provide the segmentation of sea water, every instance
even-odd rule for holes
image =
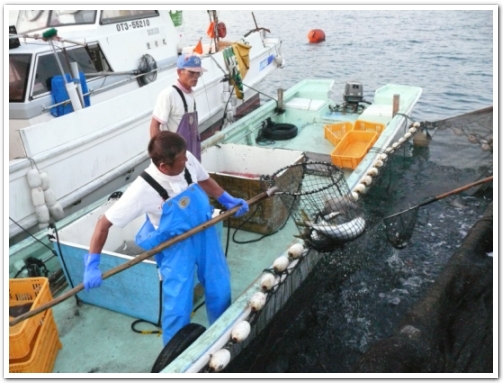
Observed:
[[[410,243],[402,250],[395,249],[388,243],[382,221],[383,217],[480,178],[493,170],[493,153],[470,141],[469,133],[461,134],[454,129],[431,130],[433,138],[428,147],[408,146],[391,158],[389,167],[364,201],[369,224],[365,235],[326,258],[302,288],[309,291],[308,299],[302,299],[286,308],[286,313],[270,326],[259,344],[246,350],[229,368],[229,372],[351,372],[354,364],[372,343],[391,334],[405,313],[417,302],[439,274],[472,225],[481,217],[492,198],[492,189],[475,196],[468,194],[447,198],[420,209]],[[341,103],[346,81],[363,82],[365,99],[371,100],[376,89],[388,83],[421,86],[423,93],[411,116],[412,120],[437,122],[494,105],[494,13],[489,10],[409,10],[405,6],[404,10],[253,10],[257,25],[270,30],[272,36],[282,38],[282,55],[286,61],[286,67],[275,71],[257,86],[263,101],[275,96],[278,88],[286,89],[305,78],[329,78],[335,81],[332,93],[335,103]],[[251,11],[222,11],[218,15],[227,26],[229,40],[256,27]],[[184,11],[184,20],[201,28],[183,29],[183,42],[195,44],[202,36],[205,43],[208,14],[204,11]],[[307,35],[311,29],[323,29],[327,40],[318,44],[308,44]],[[487,128],[482,134],[497,141],[497,132]]]

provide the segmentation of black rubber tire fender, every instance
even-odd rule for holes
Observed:
[[[265,127],[264,127],[262,132],[264,137],[268,139],[275,140],[285,140],[293,138],[297,135],[298,129],[295,125],[286,123],[272,123],[274,124],[269,124]]]
[[[152,368],[151,373],[158,373],[161,371],[184,351],[198,338],[203,334],[206,329],[204,326],[194,323],[189,323],[189,324],[181,328],[165,346],[157,358]]]

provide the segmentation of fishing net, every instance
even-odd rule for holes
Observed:
[[[342,171],[337,167],[327,162],[305,162],[287,166],[279,170],[271,176],[270,187],[276,186],[280,190],[277,194],[293,219],[299,231],[298,237],[303,239],[307,246],[322,252],[330,251],[346,242],[353,240],[363,233],[365,226],[365,220],[359,205],[353,198]]]
[[[419,206],[416,206],[401,213],[390,216],[383,219],[386,235],[389,243],[396,249],[402,249],[406,247],[413,233],[418,213]]]

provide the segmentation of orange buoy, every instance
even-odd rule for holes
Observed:
[[[217,25],[217,33],[219,38],[222,38],[226,37],[226,32],[227,34],[226,27],[225,23],[221,22],[220,21]]]
[[[320,29],[315,29],[308,32],[308,39],[310,43],[317,43],[321,42],[325,40],[325,33]]]

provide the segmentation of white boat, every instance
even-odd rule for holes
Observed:
[[[251,204],[250,212],[241,219],[231,219],[228,224],[239,232],[239,241],[229,241],[233,236],[228,227],[222,229],[222,239],[231,271],[232,305],[210,327],[204,311],[195,309],[191,324],[180,331],[164,349],[158,336],[133,333],[129,328],[136,318],[156,324],[159,317],[159,282],[155,263],[147,259],[105,280],[100,288],[87,292],[81,291],[76,294],[85,304],[77,306],[70,294],[52,309],[63,348],[54,348],[52,372],[67,373],[142,373],[157,372],[169,374],[225,371],[225,366],[249,344],[252,339],[262,331],[327,252],[314,242],[313,231],[306,237],[294,215],[309,207],[302,199],[288,208],[280,194],[261,201],[256,212]],[[330,80],[305,80],[285,91],[278,91],[278,101],[270,101],[203,142],[203,163],[212,176],[230,193],[249,200],[270,184],[279,187],[280,193],[293,180],[302,184],[305,179],[329,179],[338,186],[318,189],[325,194],[329,189],[341,197],[350,197],[355,204],[361,203],[385,167],[390,156],[418,132],[419,123],[414,123],[409,117],[422,92],[420,87],[388,84],[376,90],[370,103],[363,98],[363,83],[347,82],[341,103],[330,98],[334,81]],[[104,200],[85,210],[75,221],[54,233],[53,241],[70,287],[78,286],[83,276],[82,257],[87,250],[97,219],[115,200]],[[142,216],[123,229],[112,228],[102,254],[101,271],[110,270],[134,259],[139,253],[129,253],[135,233],[143,221]],[[205,299],[195,284],[194,307],[200,307]],[[362,226],[341,241],[356,240],[366,227]],[[301,182],[293,170],[306,165]],[[243,338],[236,338],[235,329],[243,330]],[[340,177],[333,181],[333,169]],[[272,286],[265,280],[272,274]],[[272,175],[275,182],[263,180]],[[331,169],[327,178],[323,169]],[[261,241],[247,244],[261,236]]]
[[[146,148],[149,138],[149,124],[157,95],[176,80],[176,59],[181,52],[192,52],[196,46],[181,47],[179,29],[182,11],[152,10],[78,10],[70,11],[24,10],[19,12],[16,29],[10,28],[9,51],[9,218],[9,239],[27,229],[33,230],[47,228],[47,223],[79,210],[127,183],[147,166]],[[257,28],[236,41],[226,41],[222,38],[207,39],[212,43],[202,45],[202,66],[208,70],[194,89],[202,138],[215,130],[259,105],[259,97],[252,87],[283,63],[280,53],[280,39],[265,37],[264,28]],[[249,71],[242,76],[244,99],[238,101],[228,81],[222,81],[229,72],[222,53],[224,48],[239,43],[249,47]],[[80,78],[81,82],[68,81],[64,88],[69,92],[61,96],[51,83],[52,78],[63,73],[73,73],[72,78]],[[44,180],[43,193],[36,186],[41,174]]]

